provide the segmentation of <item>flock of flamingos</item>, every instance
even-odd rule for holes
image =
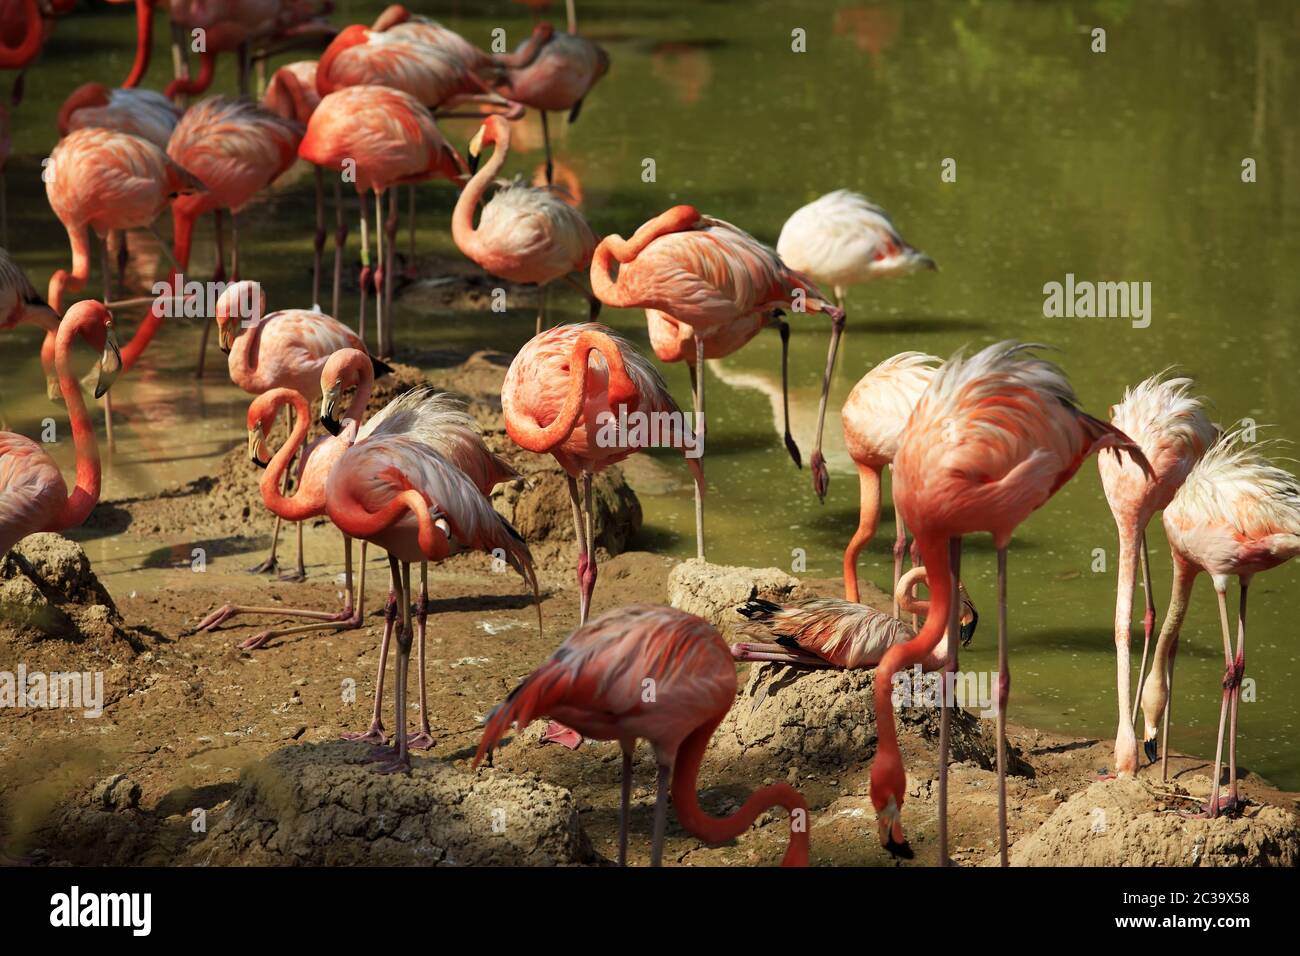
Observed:
[[[79,337],[101,355],[93,381],[112,447],[111,387],[167,323],[166,297],[115,300],[113,277],[130,255],[125,236],[172,210],[171,299],[182,304],[194,222],[212,212],[218,235],[217,281],[229,278],[213,318],[232,381],[255,397],[247,413],[250,458],[264,468],[259,489],[277,524],[326,515],[344,537],[346,602],[340,611],[222,606],[200,626],[259,611],[306,621],[247,641],[259,647],[276,634],[362,624],[366,545],[386,551],[391,573],[372,725],[352,737],[376,744],[379,771],[409,771],[411,749],[432,747],[423,677],[428,564],[467,549],[501,556],[538,592],[528,544],[490,505],[488,493],[516,471],[489,450],[467,410],[447,394],[416,388],[365,420],[367,401],[393,350],[391,306],[400,187],[409,186],[407,216],[414,217],[414,184],[440,178],[460,189],[450,229],[458,249],[493,276],[520,284],[570,283],[591,301],[591,321],[539,329],[511,363],[501,397],[509,438],[526,451],[552,454],[567,474],[578,552],[580,627],[491,713],[474,763],[488,756],[512,724],[550,717],[545,739],[573,747],[584,737],[619,741],[624,754],[620,862],[625,859],[633,746],[643,737],[653,745],[659,768],[652,862],[661,860],[668,794],[683,827],[709,843],[737,837],[769,806],[792,814],[786,865],[809,861],[808,806],[788,784],[764,786],[727,819],[700,810],[695,783],[707,742],[735,699],[737,658],[811,667],[873,667],[879,742],[869,778],[882,846],[909,857],[902,819],[906,775],[897,742],[891,676],[914,665],[953,672],[977,617],[959,582],[963,536],[989,531],[997,548],[999,803],[1002,863],[1006,864],[1007,549],[1014,531],[1094,454],[1118,529],[1116,774],[1138,772],[1135,710],[1142,704],[1146,756],[1167,766],[1171,694],[1180,627],[1197,573],[1210,574],[1222,616],[1225,670],[1210,817],[1237,809],[1237,701],[1245,664],[1246,594],[1252,577],[1300,553],[1300,489],[1243,431],[1213,426],[1190,380],[1159,373],[1127,389],[1105,422],[1082,411],[1064,372],[1027,345],[1006,341],[943,361],[914,351],[881,360],[855,386],[842,409],[843,430],[860,475],[861,517],[844,554],[845,598],[782,607],[757,600],[737,610],[758,640],[729,647],[709,622],[667,606],[633,606],[586,619],[597,577],[591,478],[642,446],[602,440],[597,427],[607,413],[681,413],[652,362],[595,320],[601,305],[644,309],[657,358],[689,363],[695,412],[704,412],[704,360],[729,355],[770,325],[788,346],[787,316],[824,313],[832,330],[811,472],[819,496],[829,481],[819,444],[847,286],[935,267],[900,237],[885,211],[846,189],[827,194],[789,217],[774,251],[737,227],[679,204],[622,236],[597,237],[565,189],[553,185],[548,113],[577,112],[610,65],[605,50],[577,33],[570,2],[568,31],[539,23],[516,52],[491,56],[443,26],[390,6],[373,26],[331,27],[308,0],[171,0],[175,74],[162,94],[138,87],[148,70],[154,0],[137,0],[140,48],[122,87],[86,83],[60,109],[45,182],[50,208],[67,229],[73,259],[40,296],[11,256],[0,249],[0,328],[29,323],[46,331],[41,360],[71,419],[77,474],[72,492],[42,445],[20,434],[0,434],[0,553],[31,533],[77,527],[95,507],[101,489],[98,444],[69,355]],[[269,312],[257,284],[240,279],[237,213],[300,159],[316,166],[312,308]],[[877,530],[884,468],[890,467],[897,515],[893,615],[858,604],[857,556]],[[22,69],[37,56],[59,2],[1,0],[0,67]],[[511,123],[530,108],[541,112],[548,156],[539,182],[494,184],[510,152]],[[1146,672],[1156,615],[1144,530],[1161,511],[1173,560],[1173,596]],[[360,299],[355,329],[337,319],[347,232],[342,193],[354,185],[360,224]],[[1136,699],[1130,700],[1130,624],[1138,565],[1145,580],[1144,646]],[[218,53],[234,53],[244,96],[203,98]],[[321,303],[327,179],[333,181],[335,254],[328,316]],[[420,639],[420,731],[407,735],[406,672],[416,633]],[[440,134],[437,119],[469,115],[482,121],[464,156]],[[390,743],[381,719],[386,661],[395,634],[396,727]],[[945,861],[949,702],[944,703],[939,757],[941,858]],[[327,44],[319,59],[289,63],[265,78],[268,56],[310,42]],[[154,303],[124,347],[112,309]],[[88,283],[95,244],[101,259],[103,298],[66,302]],[[694,458],[698,554],[704,556],[703,467]],[[1226,589],[1235,575],[1241,587],[1235,648],[1231,641]],[[185,40],[206,30],[198,77],[190,76]],[[271,449],[272,428],[282,408],[293,422],[288,441]],[[1227,722],[1230,792],[1218,793]],[[352,539],[362,542],[361,582],[353,587]],[[223,218],[229,213],[233,253],[226,273]],[[908,608],[925,614],[919,631],[897,619]],[[314,402],[326,434],[308,442]],[[264,82],[260,101],[247,96],[253,73]],[[910,529],[915,569],[902,574]],[[642,702],[646,679],[655,681],[654,702]]]

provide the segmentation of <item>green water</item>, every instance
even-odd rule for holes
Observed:
[[[1103,416],[1125,386],[1174,363],[1196,378],[1224,422],[1249,415],[1283,436],[1300,437],[1300,403],[1295,393],[1300,193],[1300,7],[1286,2],[869,2],[580,2],[580,28],[609,48],[614,67],[558,142],[557,156],[580,175],[594,228],[624,234],[671,204],[688,201],[773,243],[790,211],[832,188],[855,187],[887,206],[907,238],[939,261],[941,272],[851,290],[849,330],[834,381],[833,409],[872,362],[908,348],[939,354],[1012,336],[1054,345],[1086,408]],[[1019,530],[1011,553],[1012,719],[1049,729],[1113,737],[1115,716],[1113,610],[1115,531],[1092,464]],[[769,332],[709,371],[708,524],[711,560],[786,567],[802,548],[811,574],[833,575],[856,521],[857,485],[833,415],[826,435],[833,482],[824,506],[784,455],[771,411],[779,376],[779,341]],[[67,244],[40,191],[39,160],[53,144],[52,114],[71,88],[89,79],[119,80],[130,67],[130,10],[100,7],[59,23],[15,119],[15,156],[8,168],[12,249],[40,285],[67,257]],[[119,400],[156,410],[128,430],[108,477],[110,495],[193,473],[239,437],[244,398],[214,377],[200,388],[185,376],[194,331],[180,328],[165,332]],[[1300,591],[1300,569],[1290,565],[1261,576],[1253,586],[1247,675],[1256,679],[1257,701],[1242,707],[1242,762],[1282,785],[1300,789],[1294,685],[1300,673],[1290,612]],[[244,272],[266,285],[271,306],[308,305],[311,177],[302,177],[244,218]],[[1212,591],[1199,581],[1178,660],[1175,747],[1212,753],[1223,661]],[[527,308],[491,318],[399,309],[398,348],[517,347],[531,335],[533,315]],[[1044,319],[1043,284],[1078,278],[1151,282],[1153,306],[1149,329],[1119,319]],[[796,317],[791,349],[795,435],[808,453],[828,329],[822,319]],[[21,337],[22,357],[0,384],[7,426],[33,434],[50,408],[40,400],[34,337]],[[501,26],[514,44],[529,28],[528,11],[514,3],[437,4],[435,15],[483,46]],[[688,557],[693,551],[691,500],[684,494],[646,498],[645,546]],[[420,249],[455,255],[446,224],[454,195],[445,183],[421,187]],[[965,580],[992,625],[993,561],[987,538],[966,543]],[[887,504],[881,534],[862,561],[869,578],[886,581],[893,527]],[[1168,601],[1169,558],[1158,520],[1150,532],[1158,606]],[[965,669],[995,666],[994,636],[987,625],[962,659]],[[641,314],[606,310],[604,319],[644,344]],[[340,2],[336,22],[369,21],[382,4]],[[563,291],[551,296],[558,315],[578,318],[580,302]],[[161,85],[168,62],[160,33],[151,83]],[[211,262],[210,232],[201,227],[193,262]],[[514,158],[508,170],[531,173],[541,159],[536,151]],[[666,375],[679,400],[690,400],[684,368]],[[1106,53],[1092,53],[1091,28],[1106,29]],[[1255,159],[1258,182],[1242,183],[1242,160]],[[472,127],[448,125],[450,139],[463,147]],[[806,30],[807,53],[790,51],[795,28]],[[232,90],[231,66],[221,63],[218,86]],[[941,163],[956,162],[956,182],[941,181]],[[1099,547],[1110,562],[1104,574],[1091,570]],[[647,158],[655,160],[656,182],[641,180]]]

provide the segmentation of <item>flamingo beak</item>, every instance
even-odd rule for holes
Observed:
[[[250,460],[257,466],[264,469],[268,466],[269,460],[261,457],[265,450],[264,445],[264,435],[262,426],[260,422],[248,431],[248,448]]]
[[[52,402],[59,404],[63,404],[63,398],[61,389],[57,377],[51,375],[47,377],[47,398]]]
[[[890,806],[878,812],[877,824],[880,843],[892,856],[904,859],[912,859],[915,855],[903,833],[898,809],[894,805],[891,797]]]
[[[972,640],[978,624],[979,618],[978,612],[970,601],[963,601],[963,612],[959,633],[962,647],[969,646]]]
[[[120,350],[112,323],[109,319],[105,324],[106,337],[104,349],[99,363],[94,394],[95,399],[102,398],[110,389],[122,368],[122,362]]]
[[[471,173],[477,172],[481,153],[486,126],[481,126],[469,143],[467,153],[467,165]]]
[[[323,393],[322,398],[320,420],[321,424],[331,435],[338,436],[342,428],[342,423],[334,414],[341,392],[341,383],[335,382]]]

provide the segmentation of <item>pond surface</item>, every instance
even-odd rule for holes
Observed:
[[[1010,337],[1052,344],[1087,410],[1104,417],[1125,386],[1173,364],[1195,378],[1223,423],[1248,415],[1279,437],[1300,437],[1297,389],[1300,234],[1300,8],[1290,3],[1064,2],[579,2],[580,29],[608,47],[614,64],[570,129],[557,120],[557,158],[579,177],[596,232],[625,234],[669,205],[687,201],[772,243],[791,211],[840,186],[863,191],[888,209],[906,237],[938,261],[941,271],[850,290],[848,330],[833,384],[833,409],[872,363],[908,348],[943,355]],[[1092,464],[1018,531],[1011,553],[1012,721],[1111,739],[1115,717],[1113,617],[1116,534]],[[789,568],[801,552],[809,574],[833,576],[857,519],[857,483],[833,414],[826,430],[832,489],[820,505],[778,440],[779,339],[765,332],[736,355],[709,366],[708,526],[712,561]],[[246,397],[222,380],[218,351],[201,385],[188,373],[198,335],[192,323],[163,332],[117,396],[126,418],[107,474],[107,494],[143,492],[203,473],[216,455],[242,439]],[[54,143],[53,115],[69,91],[89,79],[119,82],[131,63],[132,16],[127,8],[100,6],[59,22],[15,115],[15,154],[8,167],[10,245],[40,288],[69,255],[66,240],[43,195],[39,163]],[[1242,762],[1283,786],[1299,789],[1296,610],[1300,565],[1259,576],[1252,592],[1247,676],[1256,679],[1256,700],[1242,709]],[[302,169],[241,220],[245,275],[263,281],[272,307],[310,305],[311,176]],[[1174,746],[1203,754],[1213,751],[1223,661],[1212,588],[1199,580],[1179,655]],[[399,350],[453,346],[516,349],[533,333],[531,308],[490,316],[398,307]],[[1144,329],[1123,318],[1045,318],[1043,286],[1076,280],[1150,282],[1151,315]],[[36,436],[45,417],[62,418],[43,399],[34,335],[14,333],[0,386],[4,426]],[[824,319],[795,316],[791,361],[795,437],[809,453],[828,330]],[[512,2],[417,4],[484,47],[499,26],[514,45],[529,29],[528,10]],[[964,577],[987,622],[962,660],[965,669],[995,668],[993,552],[986,537],[967,542]],[[646,497],[643,546],[686,557],[694,553],[691,497],[685,492]],[[455,256],[447,226],[454,193],[442,182],[420,188],[420,250]],[[133,548],[104,540],[87,542],[115,588],[134,586]],[[880,534],[862,561],[868,578],[887,584],[893,515],[887,504]],[[530,118],[507,171],[530,175],[542,159],[536,118]],[[1168,603],[1170,560],[1158,520],[1149,533],[1159,610]],[[603,319],[644,345],[643,315],[606,309]],[[342,1],[335,22],[370,21],[382,4]],[[556,318],[579,319],[584,307],[570,291],[551,294]],[[211,228],[201,223],[193,261],[202,272],[212,260]],[[161,87],[168,64],[161,23],[150,84]],[[686,370],[674,365],[665,374],[680,402],[690,402]],[[448,123],[448,136],[463,149],[473,125]],[[233,91],[232,66],[222,60],[217,87]],[[806,30],[807,53],[791,52],[792,30]],[[1092,52],[1094,27],[1106,30],[1106,52]],[[149,235],[132,236],[150,270]],[[1243,183],[1243,160],[1254,160],[1257,182]],[[654,160],[654,182],[643,181],[646,159]]]

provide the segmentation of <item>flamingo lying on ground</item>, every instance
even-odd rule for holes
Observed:
[[[1200,400],[1188,394],[1193,382],[1185,377],[1162,380],[1162,372],[1125,391],[1122,401],[1111,409],[1111,423],[1138,443],[1151,467],[1150,476],[1133,463],[1110,456],[1098,456],[1098,466],[1104,491],[1119,532],[1117,597],[1114,624],[1117,667],[1118,727],[1115,745],[1115,773],[1120,776],[1135,774],[1139,765],[1133,725],[1136,700],[1130,705],[1130,632],[1137,563],[1141,564],[1146,602],[1143,651],[1137,686],[1140,695],[1147,654],[1156,617],[1145,532],[1153,515],[1167,507],[1197,461],[1215,440],[1217,430],[1207,416]]]
[[[276,388],[289,388],[299,393],[310,403],[319,398],[321,373],[330,356],[344,347],[365,350],[364,342],[341,322],[315,311],[299,309],[282,310],[267,314],[265,296],[258,283],[239,280],[227,287],[216,302],[215,315],[220,347],[228,356],[228,369],[231,381],[249,394],[258,395]],[[272,573],[278,568],[276,554],[282,518],[277,513],[270,553],[262,563],[249,570],[254,573]],[[301,581],[306,577],[302,545],[302,522],[297,522],[297,570],[282,579]],[[375,378],[387,374],[392,369],[373,358]]]
[[[553,111],[569,111],[569,124],[576,122],[586,96],[609,69],[609,56],[601,46],[573,32],[557,32],[550,23],[541,23],[536,26],[528,40],[511,57],[494,57],[499,71],[493,86],[499,94],[516,103],[537,109],[541,114],[546,156],[546,183],[553,183],[553,166],[547,114]]]
[[[642,225],[628,241],[617,235],[605,236],[594,251],[590,273],[593,292],[602,302],[613,307],[655,309],[691,327],[696,336],[697,368],[702,366],[706,337],[741,317],[774,309],[823,312],[842,319],[842,310],[826,301],[809,279],[787,268],[776,253],[730,223],[702,215],[692,206],[676,206]],[[695,378],[695,411],[701,423],[705,421],[703,375]],[[703,497],[696,497],[696,523],[701,557],[703,553]],[[824,472],[819,425],[812,465]],[[615,262],[619,266],[617,280],[610,277]]]
[[[959,352],[939,369],[912,412],[894,461],[894,500],[916,537],[933,595],[924,626],[915,639],[889,648],[877,669],[874,688],[879,744],[871,769],[871,798],[877,813],[881,844],[893,852],[906,852],[901,815],[906,786],[891,700],[892,676],[929,656],[948,627],[948,671],[956,671],[957,604],[955,582],[960,574],[961,536],[990,530],[997,550],[999,675],[997,701],[999,822],[1002,864],[1007,864],[1005,773],[1005,730],[1009,680],[1006,640],[1006,554],[1012,531],[1074,475],[1088,455],[1106,448],[1125,451],[1149,470],[1141,449],[1119,429],[1079,411],[1071,385],[1059,368],[1031,353],[1032,346],[1006,342],[989,346],[969,359]],[[938,820],[941,865],[947,864],[947,770],[951,702],[945,685],[940,735]]]
[[[421,564],[420,642],[423,647],[424,618],[427,611],[427,564],[463,550],[486,551],[514,567],[532,587],[541,627],[540,604],[532,558],[522,537],[498,514],[472,478],[427,443],[406,435],[374,435],[346,450],[331,473],[326,487],[327,513],[342,533],[378,544],[388,551],[392,586],[398,593],[401,621],[397,631],[398,657],[396,676],[395,745],[391,760],[377,768],[384,773],[410,770],[410,744],[406,731],[406,678],[412,641],[410,564],[417,561]],[[426,706],[423,733],[431,747]]]
[[[537,333],[541,332],[549,283],[563,278],[589,300],[592,320],[599,314],[600,302],[572,277],[572,273],[588,269],[597,240],[584,216],[548,189],[535,188],[517,181],[500,189],[484,204],[478,227],[473,226],[474,212],[505,163],[510,145],[510,126],[504,119],[494,116],[488,118],[468,145],[470,169],[477,167],[481,150],[495,144],[491,159],[479,169],[460,194],[452,218],[452,236],[460,251],[492,275],[517,283],[539,285],[541,302],[537,317]]]
[[[392,294],[391,260],[396,232],[396,219],[389,218],[387,262],[380,228],[383,191],[396,184],[421,182],[438,176],[457,183],[468,174],[462,159],[440,134],[428,110],[407,93],[381,86],[351,86],[326,95],[313,113],[298,153],[302,158],[317,165],[354,174],[360,210],[362,255],[361,300],[358,333],[364,339],[365,305],[368,286],[375,282],[377,306],[378,355],[391,354],[392,345],[391,329],[384,324],[384,308]],[[367,190],[375,193],[375,222],[379,269],[372,277],[364,200]]]
[[[217,235],[217,267],[213,282],[225,281],[222,211],[229,210],[232,236],[231,282],[239,280],[239,252],[238,213],[257,195],[293,165],[305,127],[251,103],[218,96],[209,98],[189,108],[178,124],[167,146],[169,156],[205,184],[205,192],[179,198],[172,204],[174,257],[179,272],[188,267],[194,223],[205,213],[213,212]],[[204,322],[196,374],[202,377],[210,325]]]
[[[789,267],[806,274],[819,284],[833,288],[837,306],[844,308],[844,290],[848,286],[883,278],[905,275],[923,269],[938,269],[933,260],[904,241],[895,228],[887,212],[861,195],[847,190],[836,190],[797,210],[782,227],[776,250]],[[817,429],[820,438],[839,341],[846,324],[842,315],[833,322]],[[829,479],[819,455],[815,453],[812,467],[815,492],[824,499]]]
[[[497,484],[520,476],[508,463],[488,450],[476,423],[461,404],[445,393],[436,395],[427,388],[416,388],[393,400],[356,432],[355,423],[362,421],[370,391],[369,357],[357,350],[344,349],[332,356],[322,372],[321,424],[332,434],[347,436],[355,431],[359,442],[374,434],[406,435],[428,446],[464,473],[484,496],[488,496]],[[421,729],[407,740],[411,749],[431,749],[433,742],[428,717],[424,634],[428,608],[427,566],[421,562],[421,592],[416,608],[417,618]],[[385,743],[381,712],[387,656],[397,609],[397,584],[391,580],[376,685],[374,711],[370,727],[365,731],[344,737]],[[355,393],[341,421],[336,417],[342,392],[355,387]]]
[[[6,554],[22,537],[41,531],[60,531],[83,523],[99,499],[101,478],[100,461],[92,425],[83,402],[80,386],[71,366],[70,352],[74,338],[79,336],[102,353],[94,392],[97,399],[109,389],[121,365],[109,311],[100,302],[84,301],[73,304],[59,326],[54,347],[54,357],[61,394],[67,407],[76,454],[76,483],[71,495],[56,463],[39,443],[15,433],[0,432],[0,557]]]
[[[1246,609],[1248,588],[1254,575],[1277,566],[1300,554],[1300,485],[1294,476],[1267,459],[1256,444],[1245,442],[1239,429],[1219,439],[1193,467],[1164,513],[1163,520],[1174,563],[1173,593],[1140,698],[1145,719],[1145,750],[1149,760],[1154,760],[1157,722],[1163,720],[1162,776],[1167,779],[1170,698],[1179,633],[1197,573],[1209,573],[1218,601],[1225,660],[1225,670],[1212,791],[1204,812],[1211,817],[1239,807],[1236,742],[1240,690],[1245,670]],[[1237,576],[1240,588],[1236,652],[1232,651],[1226,595],[1229,577]],[[1230,792],[1223,803],[1219,798],[1225,721],[1231,712],[1229,763]]]
[[[737,613],[752,623],[741,626],[771,639],[758,643],[739,642],[730,646],[735,659],[749,661],[771,661],[816,668],[832,667],[850,669],[875,667],[889,647],[916,637],[916,629],[873,607],[846,600],[818,599],[784,606],[756,598],[737,607]],[[925,568],[916,566],[901,577],[894,594],[894,604],[909,613],[922,616],[928,613],[930,601],[915,598],[915,587],[928,583]],[[978,622],[978,613],[963,586],[959,594],[962,605],[960,637],[962,646],[969,646]],[[925,672],[939,670],[947,660],[946,635],[922,661]]]
[[[654,749],[658,768],[651,865],[661,865],[670,783],[673,806],[684,829],[705,842],[718,844],[740,837],[765,810],[781,805],[791,812],[790,838],[783,861],[784,866],[806,866],[809,852],[808,809],[803,797],[785,782],[766,786],[751,795],[736,812],[725,818],[710,817],[701,809],[695,788],[706,745],[732,705],[737,689],[735,665],[718,631],[695,615],[664,606],[634,605],[606,612],[573,632],[559,649],[490,713],[473,763],[476,767],[515,723],[521,728],[543,714],[572,725],[593,739],[618,741],[623,753],[619,849],[619,865],[626,864],[633,756],[638,739],[645,738]],[[646,704],[646,681],[652,682],[654,703]]]

